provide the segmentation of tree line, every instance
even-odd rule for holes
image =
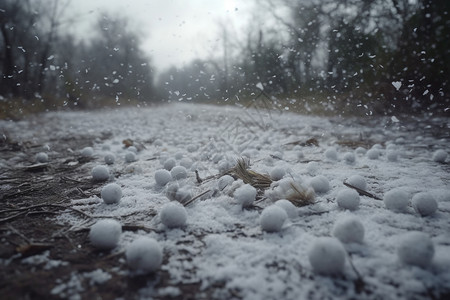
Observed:
[[[0,94],[2,98],[24,101],[47,101],[52,98],[63,99],[65,105],[82,108],[102,105],[108,103],[117,104],[138,101],[173,101],[242,102],[254,100],[262,90],[280,108],[296,106],[307,107],[312,103],[331,110],[346,107],[364,107],[368,112],[419,111],[428,110],[446,112],[449,106],[450,28],[450,2],[445,0],[347,0],[343,1],[327,0],[264,0],[255,2],[254,16],[243,34],[237,34],[227,22],[218,22],[218,35],[222,45],[220,51],[214,55],[197,59],[182,67],[172,67],[155,78],[150,58],[140,50],[140,33],[130,28],[126,18],[103,14],[99,17],[90,39],[81,41],[64,29],[75,21],[62,16],[69,2],[54,0],[2,0],[0,11],[0,55],[1,63]]]

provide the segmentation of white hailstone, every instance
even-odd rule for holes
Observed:
[[[134,153],[135,152],[127,151],[125,155],[125,162],[131,163],[132,162],[136,161],[136,154]]]
[[[415,194],[412,198],[412,205],[416,212],[423,216],[433,215],[436,211],[438,206],[437,202],[432,195],[426,192],[422,192],[422,193]]]
[[[106,155],[105,153],[104,159],[105,163],[109,165],[114,164],[115,160],[115,155],[112,153],[107,153]]]
[[[343,158],[345,162],[349,164],[353,164],[355,161],[355,157],[354,153],[350,152],[348,152],[344,154]]]
[[[317,162],[313,161],[308,163],[307,164],[306,169],[309,175],[310,174],[312,176],[316,175],[319,169],[319,164]]]
[[[418,266],[424,268],[430,265],[434,255],[434,246],[430,238],[427,234],[421,232],[414,231],[407,233],[401,237],[397,250],[397,254],[400,261],[405,264]]]
[[[377,143],[378,144],[375,144],[370,148],[375,149],[381,150],[382,149],[383,149],[382,145],[381,145]]]
[[[218,189],[222,191],[223,190],[229,185],[230,185],[234,182],[234,178],[232,176],[228,175],[223,175],[225,176],[220,177],[217,184],[218,185]]]
[[[176,165],[176,160],[174,158],[170,158],[168,159],[164,162],[164,166],[163,166],[165,170],[171,171]]]
[[[180,160],[180,165],[186,168],[187,169],[191,168],[192,164],[193,166],[193,161],[189,158],[185,157]]]
[[[186,149],[187,149],[187,151],[191,153],[197,151],[198,147],[194,145],[188,145]]]
[[[338,220],[335,224],[332,232],[333,236],[339,239],[343,243],[362,243],[364,239],[364,231],[365,233],[364,227],[361,221],[357,218],[353,216],[347,216]]]
[[[310,184],[316,193],[325,193],[329,191],[330,189],[330,185],[328,180],[325,176],[321,175],[317,175],[310,180]]]
[[[185,167],[181,166],[174,166],[176,167],[172,168],[171,173],[172,177],[174,180],[178,180],[183,179],[187,177],[187,171]]]
[[[104,219],[96,222],[95,224],[91,226],[89,234],[89,238],[92,245],[97,248],[104,250],[109,250],[115,248],[118,244],[122,230],[122,226],[118,221],[111,219]]]
[[[270,232],[277,232],[281,230],[283,225],[288,218],[286,211],[281,207],[276,205],[272,205],[263,209],[260,218],[260,224],[263,231]]]
[[[102,150],[105,151],[109,151],[111,149],[110,145],[105,144],[102,146]]]
[[[360,175],[352,175],[345,181],[348,183],[353,186],[362,190],[366,190],[367,188],[367,184],[364,178]]]
[[[162,263],[163,259],[163,252],[161,247],[155,239],[146,237],[140,237],[127,246],[125,253],[126,258],[128,266],[133,269],[146,273],[154,272],[159,269]]]
[[[355,153],[359,155],[365,155],[367,151],[365,148],[361,147],[357,147],[355,150]]]
[[[253,203],[256,198],[257,191],[254,187],[249,184],[245,184],[238,188],[234,193],[234,197],[238,203],[242,205],[243,207],[247,207],[253,204]]]
[[[94,151],[92,147],[86,147],[81,150],[81,156],[86,157],[92,157],[94,152]]]
[[[156,146],[163,146],[163,141],[159,139],[157,139],[153,141],[153,145]]]
[[[296,153],[295,151],[297,159],[301,160],[302,159],[305,157],[303,152],[300,150],[296,150]]]
[[[338,192],[336,199],[338,206],[344,209],[352,210],[356,210],[358,208],[360,201],[360,197],[358,193],[358,192],[353,189],[343,189]]]
[[[122,196],[122,190],[120,186],[118,184],[114,183],[110,183],[102,188],[101,193],[101,197],[106,204],[111,204],[118,203],[120,200]]]
[[[432,160],[436,162],[443,163],[445,163],[448,154],[447,153],[445,150],[439,149],[433,153]]]
[[[396,150],[388,150],[386,156],[388,161],[393,162],[399,161],[398,160],[399,152]]]
[[[337,239],[329,237],[322,237],[318,238],[313,242],[308,251],[308,257],[311,265],[314,271],[319,274],[326,275],[336,275],[341,273],[344,271],[346,256],[346,252],[343,246]]]
[[[366,154],[369,159],[374,160],[378,159],[380,155],[380,150],[375,148],[371,148],[373,149],[369,149]]]
[[[184,155],[183,154],[182,152],[178,152],[176,153],[175,153],[174,157],[176,158],[174,159],[181,160],[182,159]]]
[[[224,155],[221,153],[217,153],[213,156],[212,160],[213,162],[217,164],[217,163],[223,159]]]
[[[224,173],[230,170],[233,166],[233,164],[229,161],[225,159],[218,163],[218,167],[219,173]]]
[[[401,188],[397,188],[389,191],[385,194],[383,200],[385,205],[389,210],[398,211],[405,211],[409,203],[409,199],[410,197],[408,193],[402,189]]]
[[[43,152],[40,152],[36,154],[35,159],[37,163],[44,163],[48,162],[48,156],[47,154]]]
[[[294,219],[298,217],[298,212],[297,208],[291,201],[284,199],[280,199],[275,202],[274,205],[278,206],[285,210],[285,211],[290,219]]]
[[[337,160],[338,158],[337,152],[335,148],[333,147],[328,148],[325,152],[325,157],[330,160]]]
[[[178,228],[182,227],[186,225],[187,217],[187,213],[185,207],[178,202],[169,202],[162,207],[159,213],[159,217],[161,221],[166,227],[171,228]]]
[[[136,147],[134,146],[130,146],[126,149],[128,149],[128,151],[130,151],[136,154],[137,154],[138,151]]]
[[[98,165],[94,167],[91,172],[93,180],[98,181],[104,181],[108,180],[110,175],[107,167],[102,165]]]
[[[270,177],[273,181],[277,181],[283,178],[286,173],[286,170],[284,168],[280,167],[274,167],[270,172]]]
[[[168,170],[164,169],[160,169],[156,171],[154,176],[156,184],[160,186],[164,186],[171,181],[172,181],[172,177],[171,173]]]

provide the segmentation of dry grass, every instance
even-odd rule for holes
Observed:
[[[295,206],[299,207],[309,205],[314,203],[315,201],[315,194],[313,189],[311,188],[307,188],[298,185],[293,182],[290,184],[292,189],[288,194],[286,197],[286,199],[293,203]]]
[[[237,163],[228,173],[234,177],[243,180],[244,183],[249,184],[259,190],[263,190],[269,188],[272,183],[272,181],[268,175],[258,173],[249,169],[249,165],[250,165],[249,161],[244,158],[237,159]]]

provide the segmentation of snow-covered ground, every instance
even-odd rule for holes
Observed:
[[[102,170],[91,171],[98,165],[107,166],[111,177],[104,185],[113,182],[121,187],[122,197],[111,189],[105,192],[109,205],[98,197],[73,200],[73,206],[92,216],[108,216],[117,220],[123,225],[137,225],[153,229],[117,232],[117,226],[104,232],[112,238],[104,240],[100,231],[94,234],[95,243],[114,247],[118,233],[119,239],[112,253],[127,252],[119,258],[123,266],[115,272],[131,278],[143,271],[130,268],[140,266],[148,271],[159,265],[154,278],[137,294],[144,298],[180,295],[182,284],[200,283],[196,298],[205,298],[204,291],[214,289],[213,297],[219,299],[426,299],[450,294],[450,179],[448,158],[442,162],[432,155],[438,150],[448,152],[450,141],[448,130],[435,133],[433,125],[449,122],[445,118],[429,120],[427,124],[416,123],[398,116],[394,118],[366,117],[347,119],[303,116],[285,112],[200,105],[174,104],[165,106],[89,112],[57,112],[15,123],[1,122],[4,131],[18,140],[50,141],[44,150],[52,161],[52,144],[81,135],[93,136],[94,159],[83,167],[84,176],[94,176],[101,181]],[[240,180],[228,181],[217,176],[232,168],[240,158],[249,158],[250,170],[273,177],[271,186],[258,192],[256,199],[250,188]],[[287,207],[286,213],[276,209],[266,212],[263,220],[265,231],[261,230],[260,217],[263,209],[285,195],[292,183],[301,188],[316,190],[315,203],[301,207]],[[93,225],[98,219],[87,220],[78,214],[64,213],[57,220],[76,229]],[[80,293],[75,276],[68,282],[55,282],[53,293],[67,297]],[[387,194],[386,201],[363,195],[359,196],[343,183],[352,176],[352,184],[381,199]],[[101,270],[93,270],[91,279],[100,284],[112,276]],[[158,272],[166,271],[171,275],[165,287],[157,288]],[[166,206],[172,200],[185,202],[201,194],[185,208]],[[67,156],[79,155],[83,149],[66,149]],[[163,252],[162,265],[155,244],[151,239],[156,240]],[[135,148],[125,149],[123,140],[132,140]],[[145,242],[130,244],[142,237],[152,238]],[[147,260],[141,257],[147,250],[153,257]],[[412,198],[419,193],[428,193],[417,197],[413,206]],[[155,172],[165,168],[173,172],[158,172],[155,179]],[[433,210],[433,199],[438,203],[437,210]],[[277,222],[282,222],[282,229],[277,231]],[[415,230],[424,233],[411,235]],[[11,161],[1,160],[6,165]]]

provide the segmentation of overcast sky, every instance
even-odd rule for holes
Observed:
[[[238,32],[249,22],[253,1],[245,0],[135,0],[131,1],[111,0],[72,0],[70,12],[77,12],[81,13],[83,21],[76,24],[77,32],[85,32],[93,24],[101,12],[105,11],[130,16],[132,21],[132,26],[136,26],[144,34],[143,41],[143,49],[151,55],[153,64],[159,72],[172,65],[181,66],[196,57],[208,57],[215,52],[220,51],[219,28],[219,22],[224,22]]]

